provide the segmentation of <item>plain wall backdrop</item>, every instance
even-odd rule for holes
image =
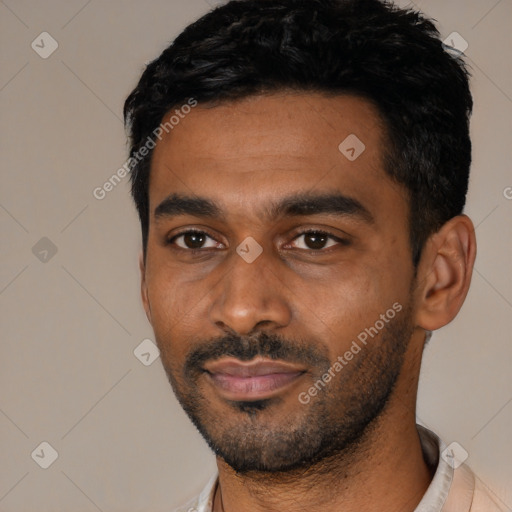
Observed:
[[[129,194],[128,177],[100,200],[92,194],[127,161],[127,143],[122,121],[122,104],[140,77],[146,62],[156,57],[184,27],[212,7],[214,0],[1,0],[0,5],[1,76],[0,81],[2,176],[0,219],[2,246],[0,282],[2,326],[0,381],[0,512],[139,512],[168,512],[198,492],[215,469],[213,456],[176,401],[158,358],[147,367],[133,353],[144,339],[155,339],[140,302],[137,259],[141,241],[138,219]],[[398,5],[416,7],[438,20],[441,36],[468,46],[464,51],[473,74],[472,87],[475,105],[472,121],[473,165],[466,211],[476,225],[478,253],[471,290],[460,314],[450,325],[435,333],[425,351],[419,392],[418,421],[437,432],[447,444],[457,442],[468,454],[467,462],[505,507],[512,508],[512,385],[511,378],[512,258],[512,191],[511,154],[512,75],[510,71],[512,0],[404,0]]]

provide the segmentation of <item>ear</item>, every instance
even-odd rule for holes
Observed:
[[[143,254],[142,250],[139,255],[139,267],[141,275],[141,296],[144,309],[147,317],[150,324],[152,324],[151,315],[151,311],[146,280],[146,274]]]
[[[416,291],[417,295],[416,322],[419,327],[429,331],[438,329],[453,320],[461,308],[469,289],[476,253],[476,240],[474,227],[472,221],[465,215],[460,215],[451,219],[443,225],[441,229],[430,237],[425,245],[419,264]]]

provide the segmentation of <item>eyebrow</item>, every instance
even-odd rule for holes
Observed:
[[[321,214],[342,217],[355,217],[369,224],[374,223],[374,218],[368,209],[354,198],[340,194],[297,193],[286,197],[263,208],[263,215],[270,220],[275,220],[280,217],[308,216]],[[198,196],[187,196],[174,193],[168,196],[155,208],[154,213],[155,220],[170,219],[182,215],[188,215],[203,218],[225,220],[225,215],[217,203],[209,199]]]

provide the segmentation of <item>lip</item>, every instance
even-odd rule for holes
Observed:
[[[252,401],[270,398],[287,390],[305,373],[305,369],[288,362],[259,358],[246,362],[231,358],[225,358],[204,364],[205,372],[216,389],[224,398],[235,401]]]

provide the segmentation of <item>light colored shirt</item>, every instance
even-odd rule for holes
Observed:
[[[504,505],[500,504],[498,499],[493,497],[468,466],[459,462],[436,434],[420,425],[417,425],[425,461],[429,467],[437,467],[434,476],[426,492],[414,512],[508,512]],[[214,474],[206,485],[200,495],[173,512],[212,512],[213,500],[218,481],[218,475]]]

